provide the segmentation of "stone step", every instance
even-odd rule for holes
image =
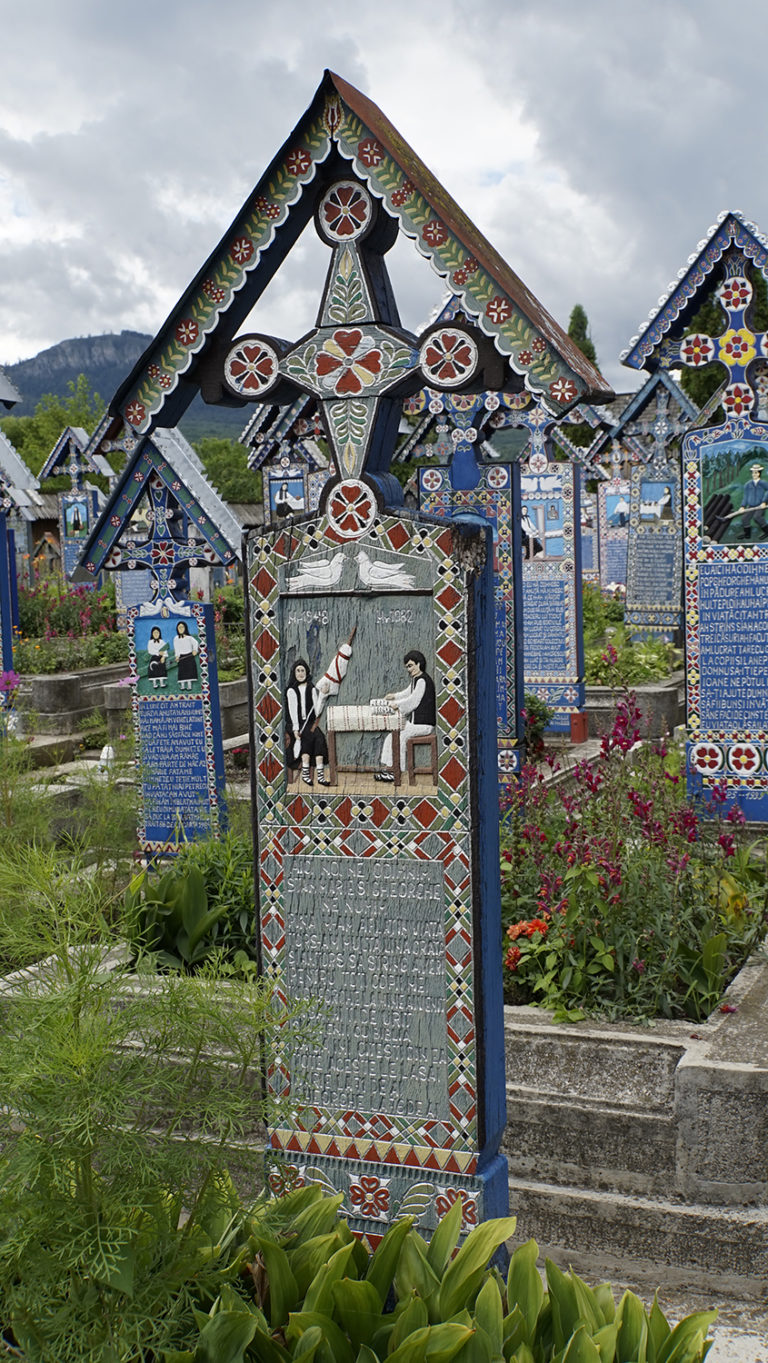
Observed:
[[[764,1301],[768,1274],[768,1208],[717,1208],[667,1199],[631,1196],[513,1178],[509,1180],[510,1210],[517,1218],[516,1244],[534,1237],[541,1253],[563,1267],[570,1265],[582,1276],[650,1284],[663,1283],[665,1289],[696,1290],[707,1293],[716,1305],[724,1299]]]
[[[502,1148],[508,1159],[510,1174],[520,1179],[534,1178],[557,1185],[577,1184],[583,1188],[649,1195],[670,1195],[675,1189],[677,1131],[673,1116],[626,1105],[616,1105],[555,1095],[544,1097],[540,1092],[507,1086],[507,1122]]]
[[[669,1026],[663,1036],[656,1036],[640,1029],[591,1029],[584,1024],[563,1026],[551,1025],[545,1013],[532,1020],[532,1009],[507,1007],[505,1011],[506,1073],[508,1086],[549,1097],[561,1096],[577,1102],[581,1099],[646,1112],[668,1113],[674,1101],[676,1068],[686,1049],[684,1038],[690,1033],[692,1024],[677,1024],[681,1032],[679,1041]]]

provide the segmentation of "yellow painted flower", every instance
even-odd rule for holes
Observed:
[[[730,365],[746,366],[749,362],[755,358],[756,353],[754,333],[745,328],[737,330],[732,329],[725,332],[719,339],[719,358]]]

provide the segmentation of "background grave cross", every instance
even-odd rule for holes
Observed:
[[[145,540],[128,539],[114,547],[105,561],[104,568],[149,569],[153,576],[154,593],[152,600],[175,600],[184,595],[181,580],[184,570],[202,564],[216,563],[218,559],[208,544],[190,532],[183,537],[175,533],[177,520],[182,533],[190,523],[160,477],[154,474],[148,479],[149,513],[150,532]]]
[[[316,327],[293,347],[268,336],[244,335],[233,343],[223,362],[223,386],[242,399],[290,402],[298,391],[311,394],[318,402],[339,479],[329,492],[328,513],[338,533],[345,537],[361,534],[378,513],[370,475],[387,475],[396,444],[402,399],[423,385],[449,391],[467,387],[481,377],[480,349],[472,332],[453,322],[436,324],[418,339],[403,330],[383,258],[396,239],[397,227],[360,182],[351,177],[334,181],[320,195],[314,219],[319,236],[333,250]]]
[[[716,291],[716,295],[727,316],[727,327],[717,338],[700,333],[686,335],[680,344],[678,359],[688,366],[698,368],[715,361],[724,366],[728,374],[727,384],[721,398],[721,404],[727,416],[749,416],[755,404],[755,394],[747,379],[747,370],[756,359],[768,357],[768,333],[754,333],[748,325],[746,318],[753,296],[753,288],[746,274],[746,262],[741,253],[734,253],[728,263],[726,277]]]
[[[674,438],[684,435],[691,425],[691,419],[678,408],[676,415],[670,411],[670,394],[664,387],[658,387],[656,394],[655,412],[652,417],[641,418],[629,423],[622,434],[637,435],[643,443],[651,446],[650,460],[656,462],[665,462],[667,446]]]

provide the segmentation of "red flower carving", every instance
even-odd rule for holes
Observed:
[[[714,355],[714,344],[709,336],[696,334],[685,338],[681,344],[680,354],[685,363],[695,367],[709,363]]]
[[[543,354],[546,349],[546,341],[541,337],[536,337],[531,344],[531,349],[534,354]]]
[[[389,1180],[382,1180],[375,1176],[368,1176],[362,1175],[358,1181],[350,1180],[350,1199],[353,1205],[359,1208],[361,1215],[378,1219],[382,1219],[383,1214],[389,1210],[390,1196],[388,1186]]]
[[[442,223],[437,219],[432,219],[427,222],[422,230],[422,239],[430,246],[435,248],[443,244],[447,238],[447,232]]]
[[[227,360],[227,375],[234,386],[241,392],[259,393],[270,384],[275,375],[277,366],[275,354],[270,349],[257,342],[241,344]]]
[[[142,424],[146,416],[146,410],[143,404],[134,399],[125,409],[125,419],[133,426],[138,426]]]
[[[351,182],[346,182],[333,187],[323,199],[322,212],[329,235],[339,238],[358,236],[369,220],[371,209],[370,199],[363,189]]]
[[[491,321],[496,324],[501,324],[507,320],[511,316],[512,308],[509,300],[501,296],[496,296],[486,305],[486,314]]]
[[[225,297],[225,290],[220,286],[216,285],[214,281],[210,279],[206,279],[201,286],[204,294],[214,303],[219,303],[223,301]]]
[[[727,388],[721,399],[723,409],[734,415],[748,414],[751,410],[754,400],[754,394],[748,385],[734,383]]]
[[[445,1188],[440,1190],[435,1200],[435,1207],[438,1217],[444,1216],[459,1199],[462,1203],[462,1227],[477,1225],[477,1201],[476,1197],[468,1193],[463,1189]]]
[[[393,206],[398,207],[403,206],[414,193],[415,187],[411,180],[405,179],[399,188],[392,193],[391,199]]]
[[[432,335],[424,345],[421,356],[422,364],[428,379],[436,383],[451,384],[460,383],[474,371],[477,358],[476,350],[470,339],[460,332],[444,331]]]
[[[292,151],[288,156],[286,160],[286,168],[289,174],[296,177],[306,173],[310,168],[312,161],[310,153],[301,147]]]
[[[177,326],[175,330],[175,336],[177,341],[181,344],[187,346],[192,344],[198,339],[199,333],[199,326],[193,319],[183,319]]]
[[[240,236],[234,240],[230,248],[230,256],[236,264],[243,265],[250,261],[254,253],[254,245],[248,236]]]
[[[718,296],[726,310],[733,311],[744,309],[752,298],[752,288],[748,280],[741,276],[733,276],[725,280],[718,291]]]
[[[373,137],[368,137],[361,141],[358,148],[358,153],[361,160],[366,167],[371,168],[378,166],[384,158],[384,151],[378,142]]]
[[[322,386],[330,388],[340,397],[358,395],[373,384],[381,371],[381,350],[358,329],[346,330],[340,329],[325,341],[322,349],[315,358],[315,371],[319,379],[329,381]]]
[[[455,284],[462,285],[479,269],[478,263],[473,257],[469,256],[460,267],[455,270],[452,277]]]
[[[550,384],[549,389],[550,395],[554,401],[562,404],[573,401],[577,397],[578,391],[576,385],[572,380],[561,378]]]

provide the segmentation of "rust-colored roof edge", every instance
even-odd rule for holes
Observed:
[[[262,173],[246,200],[241,204],[232,221],[221,235],[207,258],[181,295],[126,378],[120,385],[107,408],[111,414],[118,414],[124,398],[129,394],[148,363],[160,337],[166,332],[176,317],[182,315],[187,300],[195,296],[201,284],[219,258],[223,244],[235,231],[242,219],[248,216],[253,202],[263,190],[264,184],[283,161],[307,122],[321,105],[324,96],[330,84],[329,76],[326,72],[311,101],[266,168]],[[195,369],[211,338],[209,337],[202,351],[195,355],[187,376]]]
[[[613,391],[599,371],[583,354],[559,324],[476,227],[376,104],[337,74],[327,69],[318,95],[327,79],[332,83],[340,97],[373,132],[452,231],[540,332],[544,333],[564,362],[585,382],[588,391],[580,395],[580,401],[609,401],[613,396]]]

